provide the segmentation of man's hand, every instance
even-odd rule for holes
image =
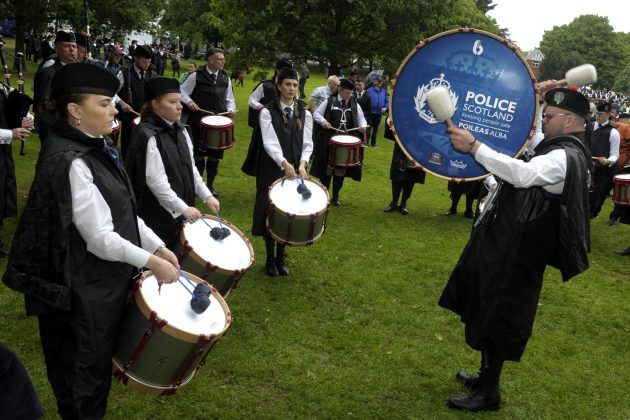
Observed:
[[[194,101],[190,101],[188,104],[188,108],[192,111],[199,111],[200,109],[200,108]]]
[[[121,108],[123,112],[132,112],[134,111],[132,107],[123,100],[121,99],[118,103],[118,104]]]
[[[212,195],[210,195],[206,201],[206,204],[211,211],[218,213],[220,210],[220,204],[218,200]]]
[[[27,138],[29,134],[30,133],[28,129],[20,127],[11,130],[12,132],[12,138],[14,139],[25,140],[26,136]]]
[[[296,174],[294,167],[286,160],[285,159],[282,164],[285,176],[286,177],[291,178],[295,178]]]
[[[184,211],[183,216],[186,221],[193,222],[197,220],[202,217],[201,212],[197,209],[194,207],[189,207]]]
[[[447,129],[450,133],[450,140],[453,148],[459,152],[464,153],[469,153],[474,156],[478,148],[481,143],[475,139],[473,135],[467,130],[461,129],[454,126]]]

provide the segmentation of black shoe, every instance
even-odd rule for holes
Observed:
[[[282,276],[286,276],[289,275],[289,270],[286,263],[284,256],[283,256],[276,258],[276,263],[277,273]]]
[[[275,258],[271,257],[267,257],[266,263],[265,266],[266,274],[271,277],[275,277],[279,275],[278,270],[276,266],[276,263]]]
[[[338,197],[333,197],[331,201],[331,203],[333,206],[337,206],[337,207],[341,206],[341,204]]]
[[[399,208],[400,213],[403,215],[408,215],[409,212],[405,205],[400,205]]]
[[[220,197],[219,196],[219,192],[215,190],[213,186],[212,185],[207,187],[209,188],[209,189],[212,195],[216,198]]]
[[[496,392],[491,393],[487,393],[479,389],[465,395],[463,395],[450,398],[447,403],[449,408],[472,412],[491,410],[498,410],[500,407],[501,399],[497,388]]]
[[[396,203],[392,202],[384,209],[384,212],[389,213],[394,211],[398,209],[398,207]]]
[[[615,251],[615,253],[621,256],[630,256],[630,247],[629,247],[622,251]]]
[[[464,216],[467,218],[473,218],[474,216],[473,212],[471,210],[467,210],[464,212]]]
[[[612,217],[614,218],[610,218],[608,224],[610,226],[617,226],[618,222],[618,218]]]
[[[457,214],[457,210],[452,208],[450,209],[445,213],[443,214],[446,216],[456,215]]]
[[[455,376],[457,382],[461,383],[470,390],[476,390],[479,385],[479,376],[477,375],[470,374],[464,371],[458,371]]]

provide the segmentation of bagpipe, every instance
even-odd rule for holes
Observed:
[[[12,88],[10,82],[10,74],[5,60],[3,48],[4,43],[0,41],[0,60],[4,69],[6,82],[0,82],[6,89],[8,93],[7,95],[6,114],[8,124],[10,129],[22,127],[22,119],[28,115],[29,109],[33,103],[33,99],[24,93],[23,60],[23,53],[19,52],[14,56],[17,61],[18,69],[18,90]],[[24,140],[21,140],[20,155],[23,156],[26,154],[24,148]]]

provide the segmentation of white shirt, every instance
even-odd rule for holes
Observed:
[[[189,207],[172,189],[168,180],[163,163],[160,152],[157,146],[155,137],[153,136],[148,140],[145,164],[145,173],[147,186],[157,199],[161,206],[171,214],[173,218],[179,217]],[[211,194],[199,173],[194,163],[193,150],[192,143],[186,130],[183,130],[189,151],[193,172],[195,191],[199,198],[205,203]]]
[[[567,162],[566,154],[564,149],[560,149],[554,150],[544,155],[535,156],[528,162],[512,158],[510,156],[497,152],[482,143],[475,156],[475,160],[485,167],[488,171],[518,188],[526,188],[534,186],[540,186],[550,193],[561,194],[564,186],[564,180],[566,176]]]
[[[316,110],[313,116],[314,120],[321,125],[327,121],[324,117],[325,112],[328,105],[328,99],[327,99],[319,105]],[[367,123],[364,117],[364,114],[360,106],[359,107],[357,103],[357,119],[360,127],[367,127]],[[342,100],[340,95],[337,95],[337,99],[341,102]]]
[[[182,101],[187,105],[192,101],[191,96],[196,86],[196,72],[192,72],[186,79],[180,88],[181,91]],[[236,111],[236,108],[233,90],[232,89],[231,81],[228,77],[228,82],[226,99],[226,103],[227,111]],[[211,72],[207,66],[205,68],[209,75],[214,74],[218,79],[219,69],[215,72]]]
[[[93,181],[93,175],[82,158],[77,158],[72,162],[69,173],[72,201],[72,219],[74,224],[87,246],[87,250],[99,258],[108,261],[117,261],[124,262],[136,267],[144,267],[151,256],[164,242],[138,218],[138,225],[142,247],[138,247],[121,237],[114,229],[110,208]]]
[[[608,158],[607,158],[610,162],[610,166],[613,166],[615,162],[619,159],[620,135],[618,131],[613,127],[610,132],[609,137],[610,149]],[[605,126],[609,124],[608,121],[601,125],[595,121],[594,125],[594,130],[598,129],[601,126]]]
[[[248,100],[248,103],[249,107],[255,110],[259,110],[263,108],[264,106],[260,101],[264,96],[264,90],[263,83],[260,83],[252,92]]]
[[[281,146],[278,139],[272,124],[271,115],[267,108],[262,108],[260,115],[260,124],[263,141],[263,146],[268,155],[282,168],[282,163],[286,160],[283,155]],[[305,118],[303,130],[303,140],[302,151],[300,160],[308,162],[313,150],[312,131],[313,121],[311,113],[307,110],[302,110],[305,114]],[[281,102],[282,109],[290,105],[288,105]]]

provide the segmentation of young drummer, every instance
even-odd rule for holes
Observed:
[[[178,279],[176,256],[164,247],[162,242],[137,216],[135,198],[124,167],[106,135],[110,133],[116,111],[111,100],[119,86],[119,80],[103,67],[86,63],[70,63],[58,69],[51,80],[51,99],[48,103],[48,111],[54,115],[47,141],[42,148],[28,199],[18,225],[3,281],[10,287],[25,294],[26,314],[38,316],[40,336],[49,380],[56,398],[59,415],[63,418],[102,418],[105,414],[112,373],[112,357],[127,294],[138,267],[150,267],[159,282],[173,283]]]
[[[145,102],[142,112],[142,123],[133,131],[127,167],[138,202],[138,212],[148,226],[156,232],[170,249],[174,243],[179,227],[183,221],[195,221],[201,217],[200,211],[194,207],[195,194],[214,212],[218,212],[220,207],[219,201],[213,196],[200,175],[194,163],[193,147],[190,135],[180,121],[182,110],[180,88],[178,80],[162,77],[157,77],[145,82]]]
[[[254,170],[256,178],[256,199],[254,208],[252,233],[256,236],[263,236],[265,241],[267,258],[265,268],[268,276],[288,275],[289,271],[285,259],[285,245],[275,242],[266,229],[266,217],[269,201],[268,194],[270,185],[280,177],[306,177],[306,166],[313,150],[312,135],[313,119],[304,102],[296,99],[298,84],[297,72],[291,68],[282,68],[278,73],[276,86],[279,99],[274,101],[261,110],[260,121],[264,151],[260,151]]]

